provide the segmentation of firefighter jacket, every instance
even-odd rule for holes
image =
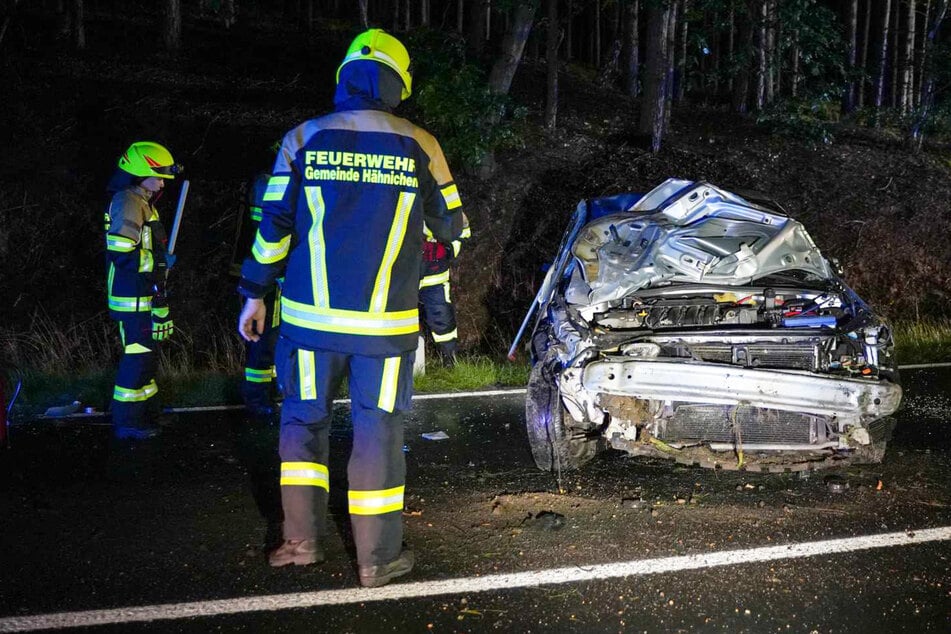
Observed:
[[[428,132],[388,112],[378,100],[353,98],[338,103],[336,112],[305,122],[285,135],[264,198],[262,218],[251,254],[243,266],[239,290],[245,297],[262,297],[287,263],[281,308],[281,334],[303,347],[371,356],[393,356],[416,349],[419,328],[418,291],[424,221],[436,239],[447,244],[460,238],[464,228],[459,195],[438,142]]]
[[[246,209],[242,209],[238,217],[234,246],[230,268],[230,273],[239,278],[244,257],[251,250],[262,215],[263,199],[270,177],[269,173],[260,173],[255,176],[250,183],[247,193],[246,202]]]
[[[433,235],[428,226],[424,226],[423,254],[420,275],[420,288],[437,285],[449,282],[449,270],[452,263],[459,255],[463,241],[471,237],[471,233],[468,220],[463,213],[463,230],[458,239],[454,240],[448,245],[439,242]]]
[[[150,202],[150,193],[139,186],[131,186],[115,193],[105,214],[108,308],[112,318],[119,319],[131,313],[150,311],[157,284],[163,286],[166,269],[166,235],[157,212]]]

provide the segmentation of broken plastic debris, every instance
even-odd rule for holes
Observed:
[[[45,416],[50,417],[57,417],[70,415],[76,413],[80,408],[81,403],[77,400],[67,405],[50,407],[45,411]]]
[[[421,434],[422,438],[429,440],[444,440],[450,438],[444,431],[440,430],[435,432],[429,432]]]

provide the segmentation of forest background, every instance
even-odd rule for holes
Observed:
[[[270,166],[269,146],[293,125],[330,110],[335,70],[351,38],[367,26],[387,28],[407,43],[414,61],[414,95],[398,112],[434,132],[446,151],[474,232],[453,272],[453,290],[467,363],[482,383],[523,381],[524,373],[504,369],[504,356],[579,199],[628,191],[646,191],[668,177],[705,180],[727,189],[757,190],[772,197],[806,226],[825,255],[840,260],[848,282],[895,324],[902,363],[951,358],[948,293],[951,289],[951,98],[951,52],[943,30],[948,0],[220,0],[36,0],[6,0],[0,4],[0,326],[0,377],[25,376],[24,411],[46,407],[52,398],[106,407],[120,344],[106,310],[102,223],[106,183],[119,155],[133,140],[159,140],[184,164],[191,187],[171,283],[176,335],[162,351],[164,401],[181,405],[233,401],[243,350],[235,331],[238,302],[228,268],[247,180]],[[168,223],[179,191],[173,185],[158,206]]]

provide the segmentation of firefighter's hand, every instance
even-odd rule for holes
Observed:
[[[174,325],[168,306],[162,307],[153,307],[151,313],[152,327],[151,332],[153,341],[162,341],[171,336],[174,332]]]
[[[241,337],[247,341],[258,341],[263,333],[264,329],[266,314],[266,310],[263,298],[248,298],[239,317],[238,326],[238,332]]]

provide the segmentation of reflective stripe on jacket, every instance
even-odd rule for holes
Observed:
[[[160,217],[150,203],[150,194],[140,187],[134,186],[115,193],[107,209],[105,216],[108,308],[113,319],[132,312],[146,312],[151,310],[151,302],[153,294],[153,272],[156,267],[156,250],[161,251],[161,247],[154,244],[153,227]],[[163,262],[165,255],[157,255]]]
[[[300,125],[285,136],[265,194],[261,223],[249,258],[244,262],[239,290],[247,297],[261,297],[287,264],[282,301],[282,335],[305,347],[376,356],[393,356],[416,348],[418,329],[418,289],[424,221],[436,238],[448,243],[459,238],[463,230],[461,203],[440,146],[430,134],[404,119],[379,109],[341,110]]]

